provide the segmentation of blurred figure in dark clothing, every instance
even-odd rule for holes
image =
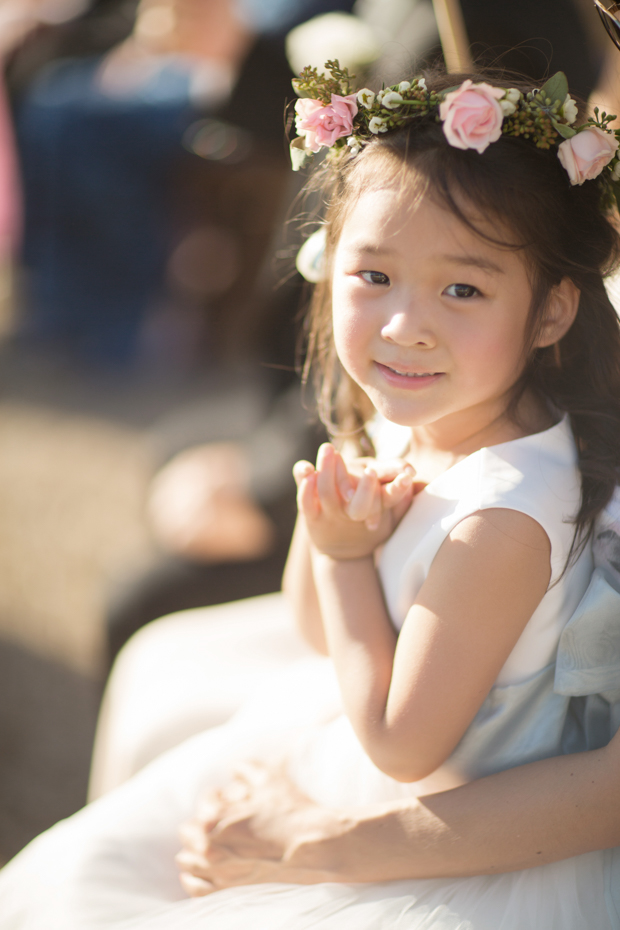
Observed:
[[[208,167],[182,146],[187,129],[204,115],[216,113],[227,102],[241,63],[254,37],[228,3],[187,4],[189,24],[175,37],[157,32],[156,7],[142,3],[133,33],[106,57],[82,54],[92,48],[91,35],[105,23],[104,35],[116,38],[126,23],[126,9],[108,2],[98,16],[94,12],[66,33],[56,52],[79,50],[78,35],[85,36],[81,56],[54,58],[24,86],[23,67],[16,77],[16,122],[25,200],[24,260],[26,287],[21,332],[28,340],[57,345],[84,360],[116,365],[135,362],[145,321],[175,300],[166,285],[167,261],[185,230],[175,194],[176,178],[185,173],[189,164],[198,186]],[[266,97],[279,96],[291,76],[282,55],[278,66],[265,74],[262,90]],[[269,147],[275,132],[268,111],[262,124],[267,131],[253,135],[254,148]],[[285,164],[278,145],[273,172],[282,176],[274,196],[281,195]],[[263,227],[261,247],[265,251],[272,230]],[[203,12],[193,23],[190,15],[195,7]],[[261,75],[254,74],[254,85],[260,85]]]
[[[172,456],[157,472],[148,494],[147,516],[159,554],[142,573],[134,573],[116,584],[108,609],[107,624],[109,656],[112,660],[130,636],[146,623],[168,613],[235,600],[278,590],[297,513],[292,466],[299,458],[314,459],[320,442],[326,439],[324,431],[302,406],[300,388],[294,383],[268,406],[260,423],[248,434],[241,437],[235,423],[209,437],[209,407],[203,409],[199,428],[204,440]]]

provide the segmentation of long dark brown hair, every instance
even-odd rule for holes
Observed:
[[[620,478],[620,326],[602,279],[617,266],[620,250],[618,232],[597,180],[573,187],[553,148],[543,151],[527,140],[504,135],[482,153],[450,147],[434,115],[420,118],[402,130],[379,135],[360,154],[320,168],[312,184],[322,190],[326,205],[326,279],[316,286],[307,321],[306,373],[314,368],[320,415],[333,436],[353,440],[363,454],[372,451],[364,426],[374,411],[367,397],[340,366],[333,344],[331,318],[331,261],[343,224],[357,198],[374,183],[381,186],[401,178],[404,196],[411,196],[411,177],[422,182],[431,197],[479,235],[503,248],[518,249],[524,257],[532,289],[524,371],[513,391],[508,414],[516,418],[518,402],[527,388],[557,411],[568,413],[576,442],[582,482],[582,500],[575,522],[575,544],[580,548],[591,533],[594,520],[609,501]],[[551,292],[565,277],[573,281],[581,295],[576,319],[566,335],[552,347],[534,348]],[[438,92],[467,78],[507,86],[485,75],[452,75],[426,74],[427,87]],[[473,206],[475,214],[497,222],[498,238],[477,228],[467,206]],[[511,79],[510,85],[526,91],[532,87]]]

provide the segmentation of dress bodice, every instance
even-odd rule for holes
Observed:
[[[579,558],[564,571],[573,541],[575,516],[580,504],[581,490],[574,443],[568,420],[563,420],[548,430],[477,451],[463,459],[434,480],[420,493],[381,553],[379,569],[390,615],[399,630],[429,571],[431,564],[441,545],[457,524],[473,513],[492,508],[506,508],[523,512],[538,522],[546,532],[551,544],[551,579],[549,588],[511,653],[497,680],[498,684],[514,684],[543,668],[555,659],[560,633],[586,591],[592,571],[591,549],[587,545]]]
[[[543,527],[551,543],[551,582],[546,593],[511,652],[486,700],[445,766],[468,779],[561,752],[571,697],[599,692],[599,663],[590,677],[580,670],[579,648],[583,654],[584,622],[578,618],[593,597],[595,615],[601,618],[601,597],[614,602],[600,622],[608,629],[614,609],[620,604],[620,596],[597,571],[593,576],[593,547],[588,543],[578,557],[568,562],[574,533],[574,518],[580,505],[580,480],[575,445],[567,417],[548,430],[474,452],[430,483],[419,495],[380,554],[378,564],[390,617],[399,630],[426,577],[436,553],[452,529],[467,516],[488,508],[508,508],[528,514]],[[393,428],[389,428],[390,454],[396,453],[398,435]],[[572,677],[566,673],[567,666],[573,670]]]

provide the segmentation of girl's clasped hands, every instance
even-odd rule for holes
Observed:
[[[298,509],[304,520],[311,542],[316,550],[335,559],[354,559],[368,556],[389,537],[409,507],[413,497],[415,471],[411,464],[401,459],[383,461],[367,458],[360,458],[348,461],[328,442],[319,448],[316,467],[306,461],[300,461],[294,467],[293,472],[298,488]]]

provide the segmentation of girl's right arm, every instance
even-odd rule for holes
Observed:
[[[305,641],[320,654],[327,655],[328,653],[320,608],[315,585],[311,561],[310,544],[303,517],[298,515],[283,576],[282,589],[292,609],[299,632]]]
[[[297,627],[303,639],[320,654],[328,656],[328,651],[323,621],[312,566],[312,547],[303,515],[298,514],[282,581],[282,589],[293,612]],[[346,486],[356,487],[366,465],[372,465],[377,475],[379,491],[369,508],[374,514],[403,504],[403,492],[396,490],[399,486],[397,479],[401,480],[403,474],[413,475],[413,471],[407,462],[399,459],[381,462],[369,459],[360,459],[347,465],[347,470],[339,475],[343,491]],[[298,462],[294,469],[297,482],[314,470],[310,463]]]

